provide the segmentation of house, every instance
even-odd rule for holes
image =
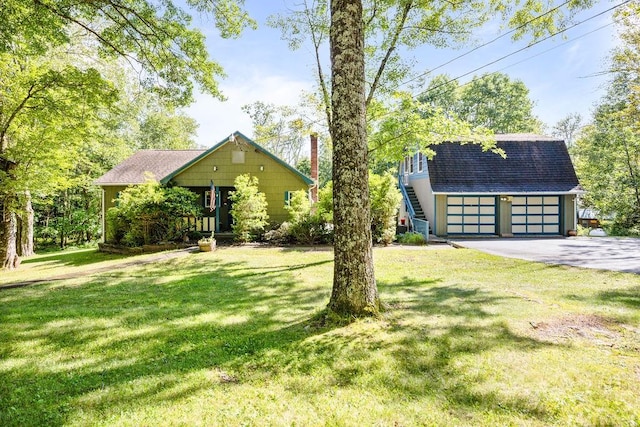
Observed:
[[[399,222],[413,225],[414,229],[430,228],[430,232],[440,237],[479,236],[544,236],[565,235],[576,228],[576,196],[582,192],[565,144],[561,139],[530,134],[496,134],[497,146],[505,151],[507,157],[503,158],[492,152],[483,152],[479,145],[448,142],[432,146],[435,154],[431,160],[421,153],[405,159],[400,168],[400,186],[404,197]]]
[[[578,211],[578,222],[582,227],[587,228],[601,228],[600,216],[599,212],[594,209],[586,208],[580,208]],[[610,219],[609,217],[604,219]]]
[[[237,176],[247,173],[257,177],[259,181],[259,190],[265,194],[268,205],[267,212],[271,222],[278,223],[289,219],[285,207],[292,192],[300,190],[309,191],[314,185],[314,181],[263,148],[240,132],[235,132],[208,150],[141,150],[119,164],[94,182],[102,188],[102,210],[104,235],[107,235],[106,213],[109,208],[115,206],[119,192],[132,185],[143,183],[150,172],[161,184],[171,184],[187,188],[198,195],[202,209],[202,216],[194,220],[196,230],[206,233],[214,232],[230,232],[232,223],[230,212],[232,205],[229,195],[234,189],[234,181]],[[215,210],[210,208],[212,185],[215,192]]]

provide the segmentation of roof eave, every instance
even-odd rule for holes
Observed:
[[[458,195],[505,195],[516,194],[539,195],[574,195],[585,194],[587,191],[580,190],[558,191],[525,191],[512,190],[508,191],[503,191],[499,192],[493,191],[433,191],[433,195],[449,195],[453,194]]]
[[[130,186],[142,184],[144,182],[99,182],[95,181],[94,180],[93,185],[104,187],[117,186]]]

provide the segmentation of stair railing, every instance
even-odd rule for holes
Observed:
[[[413,231],[417,232],[423,235],[426,241],[430,240],[429,239],[429,222],[418,218],[416,218],[416,213],[408,195],[405,184],[404,179],[401,177],[399,180],[399,188],[403,197],[404,202],[406,207],[409,214],[409,229]]]
[[[414,209],[411,203],[404,183],[402,177],[399,181],[399,187],[408,212],[410,217],[410,222],[414,217],[415,219],[416,214]]]

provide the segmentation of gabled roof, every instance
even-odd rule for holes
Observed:
[[[116,185],[131,185],[145,182],[145,172],[152,173],[155,179],[165,184],[177,175],[195,164],[228,143],[232,143],[232,139],[239,139],[263,153],[298,176],[309,185],[313,184],[312,180],[241,133],[236,131],[232,134],[233,138],[228,137],[218,143],[208,150],[141,150],[119,164],[96,180],[94,184],[103,186]]]
[[[462,144],[449,142],[430,147],[437,153],[433,159],[427,162],[432,189],[436,193],[492,193],[496,194],[515,193],[577,193],[582,192],[564,141],[554,138],[529,134],[496,134],[497,146],[505,151],[507,159],[491,152],[483,152],[480,146],[475,144]]]
[[[218,143],[209,149],[203,152],[198,156],[185,163],[176,169],[171,173],[160,180],[161,183],[165,184],[178,174],[191,167],[198,162],[228,143],[234,143],[233,140],[237,141],[239,139],[258,150],[298,176],[308,185],[312,185],[313,181],[308,177],[258,144],[238,131],[236,131],[229,136]]]
[[[202,154],[206,150],[140,150],[119,164],[99,178],[94,183],[98,185],[106,186],[111,185],[130,185],[144,183],[146,171],[152,173],[156,180],[160,181],[177,169]]]

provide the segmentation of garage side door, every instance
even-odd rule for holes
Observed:
[[[512,200],[512,233],[521,235],[526,234],[560,234],[560,196],[514,196]]]
[[[447,234],[496,234],[496,204],[495,197],[471,196],[447,196]]]

